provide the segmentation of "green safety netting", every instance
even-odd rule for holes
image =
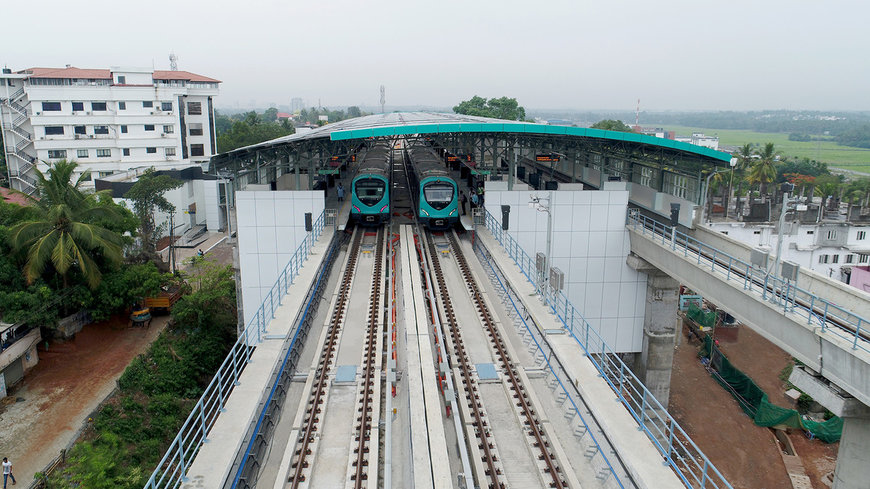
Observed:
[[[714,311],[705,312],[694,303],[690,303],[687,312],[687,316],[694,321],[704,327],[708,328],[712,328],[715,326],[717,315]]]
[[[738,402],[745,413],[753,420],[756,425],[764,427],[787,427],[798,428],[808,431],[816,438],[826,443],[838,442],[842,434],[843,420],[836,416],[824,422],[817,422],[802,418],[796,410],[779,407],[769,402],[767,394],[757,386],[751,378],[733,366],[730,362],[713,343],[713,339],[709,335],[704,337],[704,346],[700,355],[708,359],[712,367],[718,374],[714,376],[718,383],[728,390]]]

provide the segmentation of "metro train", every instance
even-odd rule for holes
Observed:
[[[358,172],[352,181],[350,190],[352,206],[350,216],[353,221],[365,225],[379,225],[389,220],[391,215],[390,202],[390,182],[392,153],[391,146],[386,143],[378,143],[367,150],[360,163]]]
[[[431,147],[423,142],[415,142],[406,148],[406,154],[410,163],[408,172],[412,195],[417,198],[417,218],[421,224],[431,230],[441,230],[448,229],[459,221],[459,189],[456,183],[451,177],[442,160]]]

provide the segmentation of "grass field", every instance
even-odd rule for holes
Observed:
[[[787,133],[764,133],[745,130],[737,130],[698,128],[679,126],[663,126],[668,130],[675,131],[677,136],[687,136],[694,132],[702,132],[707,135],[715,135],[719,137],[720,146],[742,146],[747,143],[756,143],[761,144],[772,142],[783,155],[791,157],[806,157],[827,163],[831,167],[840,168],[857,172],[870,173],[870,149],[853,148],[839,145],[832,141],[813,141],[809,142],[789,141]]]

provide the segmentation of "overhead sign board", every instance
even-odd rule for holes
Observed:
[[[559,155],[553,154],[538,154],[535,158],[537,162],[558,162],[561,160],[560,159]]]

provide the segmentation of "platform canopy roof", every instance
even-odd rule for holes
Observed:
[[[259,150],[270,149],[284,145],[319,139],[337,141],[417,134],[464,133],[509,133],[577,137],[645,144],[713,159],[711,163],[731,161],[731,154],[687,143],[640,134],[585,128],[539,124],[447,113],[425,112],[395,112],[359,117],[325,125],[315,129],[240,148],[215,156],[221,158],[240,156]]]

